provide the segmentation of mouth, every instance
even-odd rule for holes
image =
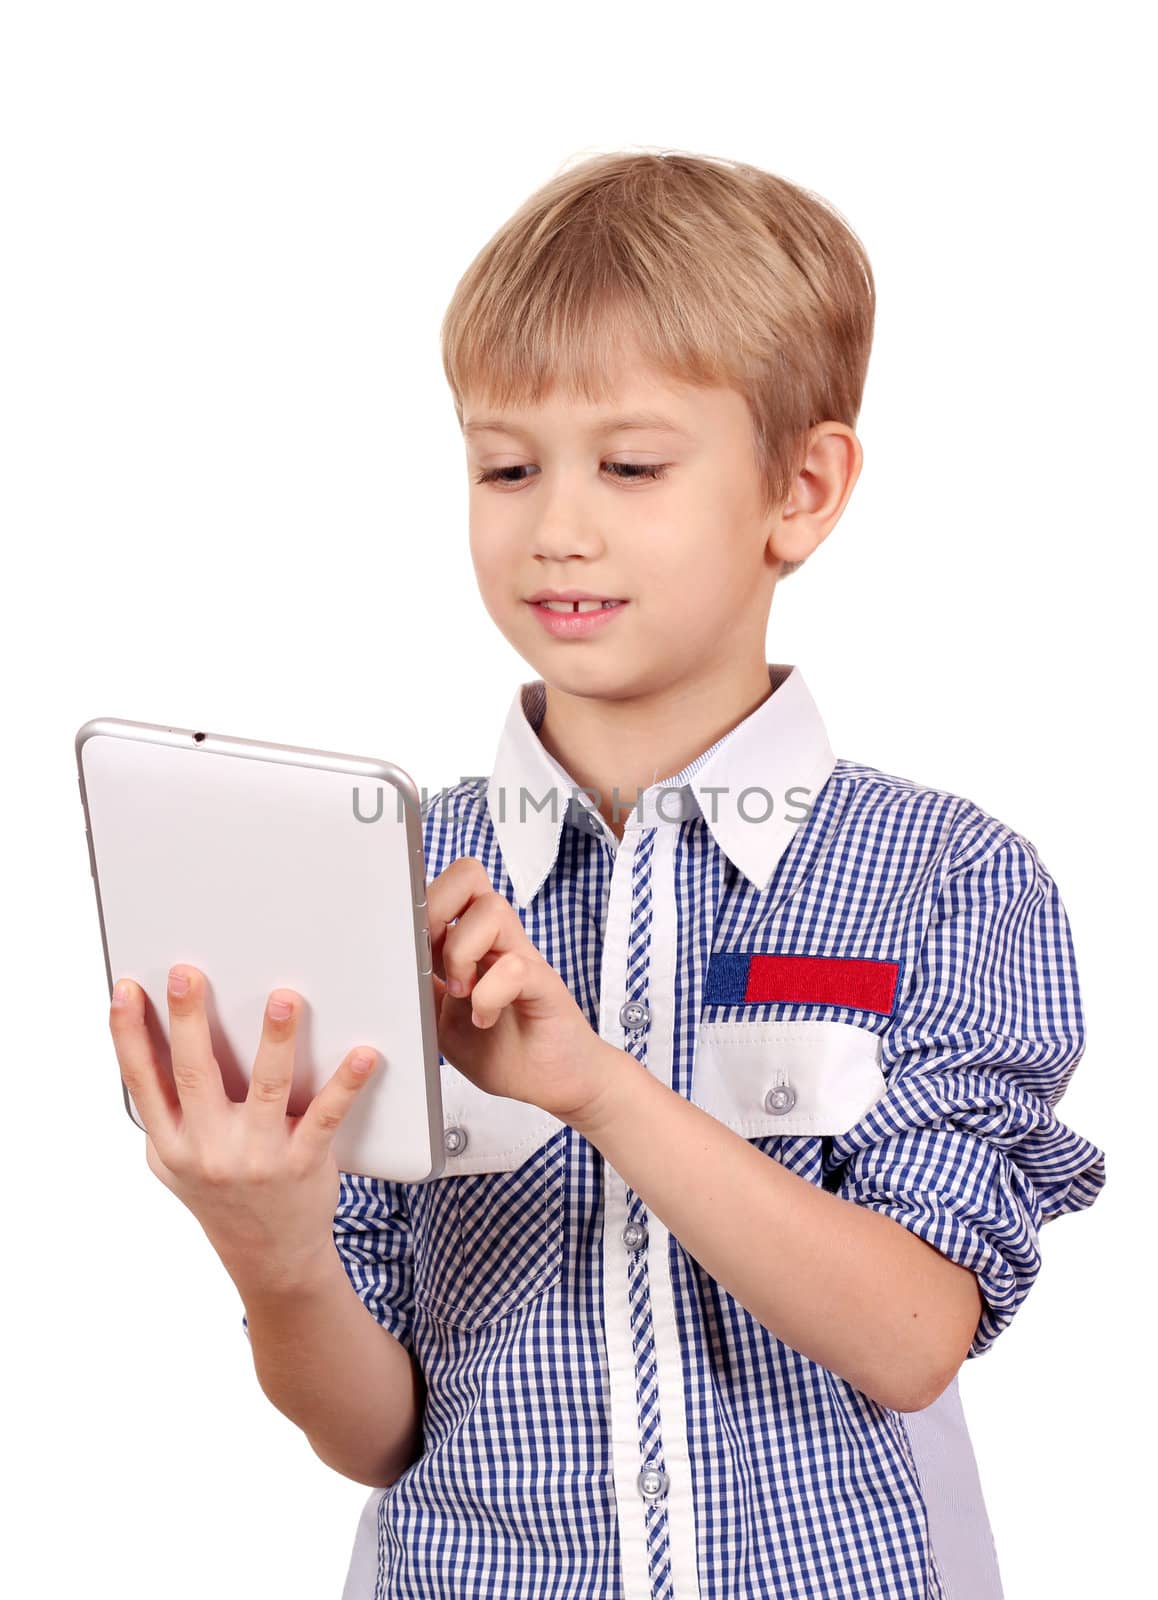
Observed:
[[[603,609],[609,609],[626,604],[626,601],[617,599],[592,599],[579,601],[551,600],[529,601],[528,603],[537,608],[565,615],[589,613]]]
[[[527,602],[546,635],[558,641],[574,643],[601,635],[613,628],[615,618],[627,608],[628,601],[590,597],[576,600],[549,599],[531,600]]]

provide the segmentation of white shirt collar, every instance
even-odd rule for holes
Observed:
[[[677,826],[690,815],[701,814],[718,847],[762,891],[837,762],[823,723],[798,667],[768,663],[771,697],[680,772],[647,788],[634,808],[619,811],[627,832],[657,826]],[[487,786],[487,808],[519,906],[527,906],[556,861],[563,826],[570,824],[603,834],[616,849],[619,844],[588,796],[544,747],[536,733],[545,711],[545,682],[538,678],[521,684],[513,696]]]

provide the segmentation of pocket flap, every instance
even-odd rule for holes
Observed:
[[[854,1024],[831,1020],[765,1021],[701,1021],[697,1032],[691,1100],[743,1136],[833,1135],[845,1132],[883,1096],[886,1086],[880,1065],[881,1043],[879,1035]]]
[[[543,1109],[530,1103],[483,1091],[450,1063],[443,1062],[442,1098],[446,1161],[441,1178],[477,1173],[514,1171],[567,1124]]]

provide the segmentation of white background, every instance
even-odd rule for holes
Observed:
[[[1059,884],[1074,928],[1090,1043],[1059,1114],[1108,1152],[1108,1183],[1096,1206],[1045,1231],[1043,1272],[1012,1326],[960,1379],[1009,1600],[1119,1593],[1149,1547],[1151,1323],[1142,1306],[1152,1266],[1150,1127],[1154,1098],[1151,692],[1153,485],[1152,203],[1142,43],[1125,6],[526,7],[412,15],[380,4],[39,4],[4,7],[0,51],[0,336],[5,716],[4,1048],[5,1412],[7,1593],[47,1599],[107,1588],[124,1599],[249,1596],[337,1600],[365,1489],[331,1472],[257,1387],[237,1294],[192,1215],[153,1177],[122,1104],[71,743],[82,721],[110,715],[388,757],[431,788],[486,770],[515,684],[532,675],[486,617],[468,563],[465,459],[439,357],[438,323],[460,273],[513,208],[564,164],[605,149],[674,148],[761,164],[828,197],[866,241],[880,307],[860,432],[866,466],[839,528],[773,602],[767,658],[801,665],[840,755],[967,796],[1030,838]]]

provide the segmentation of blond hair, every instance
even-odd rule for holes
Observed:
[[[475,257],[455,289],[441,326],[442,359],[460,425],[467,392],[500,406],[536,403],[557,383],[593,404],[606,398],[607,353],[631,341],[656,370],[693,385],[727,384],[745,396],[752,417],[755,449],[769,513],[782,507],[805,460],[810,430],[823,420],[857,423],[873,335],[876,290],[865,248],[835,208],[815,193],[747,163],[680,152],[608,153],[565,167],[529,197]],[[798,568],[799,562],[783,564],[781,577]]]

